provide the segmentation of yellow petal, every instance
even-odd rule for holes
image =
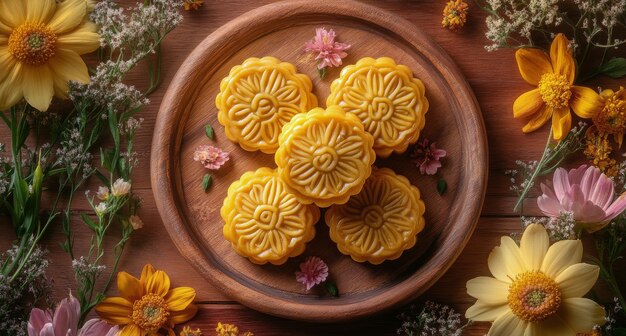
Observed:
[[[552,109],[544,105],[535,115],[532,119],[530,119],[527,123],[521,130],[525,133],[533,132],[545,124],[549,120],[552,115]]]
[[[117,278],[117,282],[118,290],[121,296],[127,299],[132,302],[132,301],[140,299],[144,294],[143,288],[139,280],[134,277],[126,272],[118,272]]]
[[[3,47],[7,45],[8,41],[8,35],[0,35],[0,46],[4,46]],[[1,34],[1,30],[0,28],[0,32]],[[1,26],[1,22],[0,24]]]
[[[170,323],[172,327],[175,325],[183,323],[188,321],[193,318],[196,314],[198,310],[197,306],[192,304],[188,306],[184,310],[178,311],[172,311],[170,315]]]
[[[196,295],[196,293],[194,289],[190,287],[180,287],[171,289],[165,297],[166,302],[170,310],[174,311],[178,311],[183,310],[192,303]]]
[[[564,298],[575,298],[584,296],[595,284],[598,278],[600,270],[598,266],[584,263],[579,263],[570,266],[560,273],[555,279],[555,280],[559,287]]]
[[[603,98],[605,99],[609,98],[615,94],[615,92],[611,89],[606,89],[602,91],[601,91],[599,95]]]
[[[0,21],[10,28],[15,28],[22,24],[26,19],[26,9],[25,7],[26,1],[22,0],[2,0],[0,3]]]
[[[489,255],[488,260],[488,266],[491,273],[495,278],[503,282],[508,283],[512,282],[510,277],[509,279],[509,273],[506,261],[503,254],[502,249],[498,246],[496,246]]]
[[[510,311],[510,310],[507,304],[495,305],[486,304],[478,300],[477,302],[466,310],[465,317],[470,320],[480,322],[492,322],[502,315]]]
[[[622,145],[623,141],[624,133],[615,133],[614,135],[614,139],[618,146],[618,149],[620,149]]]
[[[140,328],[136,325],[132,324],[128,324],[130,325],[127,325],[120,331],[119,336],[142,336],[142,332]]]
[[[570,105],[572,109],[576,114],[582,118],[591,118],[601,111],[603,109],[604,103],[602,97],[592,89],[586,87],[576,86],[571,87],[572,96],[570,100]]]
[[[583,298],[569,298],[562,301],[562,305],[559,311],[559,315],[572,329],[578,333],[584,333],[591,332],[594,325],[603,325],[605,322],[605,312],[603,308],[595,302],[589,299]]]
[[[575,62],[573,58],[572,53],[569,47],[569,42],[565,35],[561,33],[556,36],[551,45],[550,52],[550,57],[552,62],[552,66],[555,73],[565,75],[569,82],[569,84],[573,84],[575,77]]]
[[[478,277],[470,280],[466,283],[467,293],[471,296],[484,303],[494,305],[499,305],[507,303],[507,299],[509,288],[509,284],[490,277],[486,277]]]
[[[527,271],[526,266],[518,246],[511,237],[503,236],[501,239],[501,246],[505,261],[507,264],[508,270],[507,275],[514,279],[517,274]]]
[[[13,65],[11,69],[4,77],[0,82],[0,111],[5,110],[16,104],[23,98],[22,85],[22,79],[23,75],[21,71],[22,67],[21,63],[13,61]]]
[[[518,49],[515,55],[520,73],[526,82],[532,85],[537,85],[544,74],[553,72],[552,66],[546,53],[538,49],[532,48],[521,48],[523,49]]]
[[[551,278],[555,278],[564,270],[570,266],[578,263],[582,260],[583,248],[581,240],[564,240],[555,243],[549,248],[541,267],[541,271]]]
[[[568,107],[559,110],[552,114],[552,126],[553,138],[558,141],[562,140],[567,135],[571,128],[572,118]]]
[[[49,63],[54,73],[55,92],[58,97],[63,98],[67,97],[68,85],[69,80],[84,83],[88,83],[90,80],[87,67],[81,57],[72,50],[58,49],[55,57],[51,59]]]
[[[511,312],[507,312],[496,319],[493,324],[489,331],[488,335],[493,336],[524,336],[525,331],[527,326],[527,323],[521,320]]]
[[[78,27],[83,21],[87,13],[87,4],[85,0],[65,0],[58,5],[55,14],[49,22],[48,27],[54,31],[58,35],[71,31]]]
[[[24,97],[30,105],[40,111],[47,111],[51,103],[54,93],[53,74],[49,67],[45,65],[36,67],[24,66],[22,68],[23,75],[22,82]]]
[[[165,297],[170,289],[170,279],[168,275],[164,272],[158,269],[148,280],[146,286],[146,292],[156,294],[160,296]]]
[[[125,299],[121,297],[110,297],[105,299],[99,304],[95,308],[96,311],[101,318],[106,321],[112,324],[121,325],[131,323],[132,307],[132,303]]]
[[[13,29],[6,24],[4,22],[0,21],[0,34],[4,34],[5,35],[4,40],[4,42],[0,43],[1,44],[6,44],[8,40],[8,36],[11,34],[12,30]]]
[[[56,9],[57,5],[55,0],[30,0],[26,2],[26,17],[27,21],[42,23],[47,23],[50,18],[54,13]]]
[[[535,324],[535,328],[537,332],[537,335],[544,336],[544,335],[557,336],[575,336],[576,334],[558,314],[553,315],[545,320]]]
[[[97,29],[95,24],[91,22],[86,22],[81,28],[67,34],[59,36],[57,42],[58,47],[61,48],[71,50],[81,55],[95,51],[100,47],[100,36],[96,33]]]
[[[525,230],[521,239],[520,246],[520,251],[525,262],[528,270],[539,270],[549,247],[549,237],[545,228],[541,225],[535,224],[530,224]]]
[[[140,277],[140,281],[144,286],[146,285],[148,280],[155,272],[156,271],[154,267],[150,264],[147,264],[143,267],[142,272]]]
[[[518,97],[515,101],[513,107],[513,114],[515,118],[527,118],[538,112],[545,104],[542,99],[539,89],[534,89],[523,94]]]

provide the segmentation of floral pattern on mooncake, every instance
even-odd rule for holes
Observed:
[[[401,153],[407,150],[409,144],[416,142],[425,123],[425,114],[428,110],[429,104],[425,96],[425,89],[422,81],[413,77],[411,70],[407,66],[397,65],[393,59],[386,57],[375,59],[367,57],[360,60],[354,65],[346,66],[341,72],[340,77],[331,84],[331,92],[326,102],[328,106],[333,105],[339,105],[347,112],[356,115],[363,123],[366,130],[375,138],[374,149],[377,155],[384,158],[394,152]]]
[[[288,258],[299,255],[304,251],[306,243],[313,239],[315,232],[315,225],[319,219],[320,215],[319,209],[312,205],[301,204],[294,195],[289,192],[275,170],[268,168],[261,168],[255,171],[243,174],[241,178],[230,185],[220,213],[224,221],[223,234],[237,252],[254,263],[259,264],[271,263],[277,265],[283,264]]]
[[[275,155],[275,161],[278,167],[281,177],[301,202],[307,204],[314,203],[321,207],[327,207],[333,204],[347,202],[349,198],[359,192],[371,172],[371,166],[376,158],[372,147],[374,141],[371,135],[365,131],[360,121],[354,115],[345,113],[339,106],[331,106],[326,109],[316,108],[305,114],[296,115],[284,128],[279,139],[280,146]]]
[[[317,99],[312,92],[312,82],[306,75],[298,73],[294,65],[280,61],[272,56],[262,58],[249,58],[240,65],[233,67],[227,77],[223,79],[220,85],[220,92],[216,98],[216,105],[218,109],[218,120],[225,128],[226,135],[231,141],[238,142],[243,149],[250,151],[260,150],[265,153],[274,153],[278,146],[278,138],[282,128],[295,115],[302,112],[306,112],[317,105]]]
[[[330,206],[325,215],[325,220],[330,229],[330,236],[342,253],[351,256],[354,261],[361,262],[367,261],[373,264],[379,264],[386,260],[398,259],[405,250],[415,246],[418,233],[423,230],[425,223],[423,216],[425,211],[425,206],[420,197],[420,192],[418,188],[411,185],[407,178],[396,174],[388,168],[376,169],[375,167],[360,194],[353,196],[346,204]]]

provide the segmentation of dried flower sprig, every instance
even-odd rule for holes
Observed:
[[[409,308],[399,314],[397,318],[401,320],[401,326],[397,331],[397,335],[406,336],[460,336],[469,323],[462,324],[461,315],[449,306],[436,303],[428,300],[421,308],[415,305],[410,306]]]
[[[216,332],[216,336],[254,336],[252,332],[246,331],[248,332],[241,333],[239,332],[239,328],[235,325],[231,324],[218,322],[218,323],[215,330]]]
[[[469,10],[469,5],[465,1],[461,0],[452,0],[447,2],[446,6],[444,8],[443,13],[442,26],[453,31],[458,31],[464,26],[467,21],[467,17]]]

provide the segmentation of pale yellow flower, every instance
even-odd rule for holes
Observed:
[[[126,195],[130,192],[131,188],[131,184],[123,179],[121,178],[120,178],[115,181],[111,187],[111,192],[112,196],[117,197],[121,197]]]
[[[69,80],[85,83],[89,82],[88,68],[80,56],[95,51],[100,45],[100,38],[95,24],[87,20],[88,5],[86,0],[68,0],[58,3],[54,0],[1,0],[0,5],[0,111],[17,104],[23,97],[32,106],[41,111],[47,111],[53,97],[67,98]]]
[[[99,186],[96,196],[97,198],[103,201],[107,201],[110,195],[110,189],[104,186]]]
[[[500,246],[494,248],[488,259],[488,265],[493,277],[477,277],[467,282],[467,293],[478,300],[467,310],[465,315],[469,320],[493,322],[488,335],[524,336],[529,335],[571,336],[579,333],[590,333],[595,325],[602,325],[605,321],[605,313],[602,307],[590,299],[582,298],[594,285],[599,275],[599,267],[581,262],[583,251],[582,241],[578,240],[562,240],[550,246],[548,234],[542,225],[532,224],[525,230],[519,247],[509,236],[502,237]]]
[[[144,223],[140,217],[135,215],[131,215],[129,219],[129,221],[134,230],[137,230],[143,228],[144,224]]]

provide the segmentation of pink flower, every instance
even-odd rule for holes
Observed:
[[[342,58],[345,58],[348,54],[344,51],[348,49],[352,46],[344,43],[335,42],[336,33],[331,28],[328,32],[325,28],[317,28],[315,36],[313,39],[305,43],[305,51],[317,53],[316,60],[318,60],[318,69],[322,69],[328,67],[339,67],[342,63]]]
[[[307,291],[313,287],[327,280],[328,274],[328,267],[320,257],[310,256],[305,261],[300,264],[300,271],[296,272],[296,280],[301,283],[305,285]]]
[[[229,160],[229,154],[216,147],[208,145],[200,145],[196,150],[194,154],[194,160],[201,162],[202,165],[208,169],[217,170]]]
[[[418,142],[415,150],[412,155],[415,160],[417,167],[419,167],[421,174],[425,174],[432,175],[436,174],[438,170],[442,165],[440,161],[441,158],[446,157],[447,153],[444,149],[438,149],[435,142],[430,143],[428,139],[424,138],[422,142]]]
[[[553,180],[540,185],[543,193],[537,200],[538,206],[545,215],[554,218],[565,212],[571,212],[575,221],[589,232],[593,232],[599,230],[626,209],[626,194],[623,194],[614,200],[614,182],[596,167],[583,165],[576,169],[572,169],[568,172],[562,168],[557,168],[553,175]]]
[[[58,306],[53,314],[48,310],[44,311],[35,307],[31,312],[27,328],[29,336],[113,336],[117,334],[120,328],[112,326],[103,321],[96,319],[92,319],[86,322],[83,327],[79,330],[78,326],[80,317],[80,302],[70,294],[69,298],[63,299]]]

